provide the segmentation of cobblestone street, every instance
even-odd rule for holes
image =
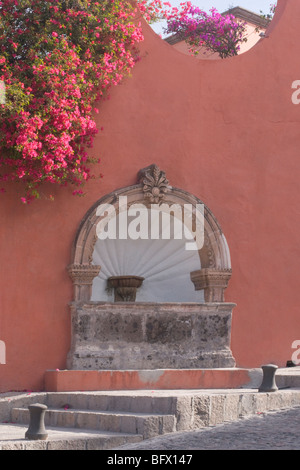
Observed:
[[[237,422],[229,423],[224,424],[191,432],[186,432],[163,436],[136,444],[126,445],[118,448],[124,450],[132,449],[141,450],[300,450],[300,406],[284,411],[257,415],[253,417],[245,418]]]

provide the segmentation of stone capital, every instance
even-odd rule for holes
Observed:
[[[196,290],[204,290],[205,302],[224,302],[224,290],[228,287],[228,283],[231,277],[232,273],[231,269],[221,270],[209,268],[205,268],[197,271],[192,272],[190,275],[191,279],[194,284]]]
[[[79,301],[83,300],[86,301],[90,300],[91,296],[92,288],[92,284],[94,279],[99,273],[101,268],[100,266],[84,264],[82,265],[77,265],[73,264],[68,267],[68,271],[69,275],[73,282],[74,290],[74,300]]]

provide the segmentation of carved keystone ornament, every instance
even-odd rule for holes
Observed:
[[[138,177],[140,182],[143,186],[144,196],[148,199],[150,203],[160,203],[163,199],[165,195],[169,190],[169,182],[166,177],[165,172],[161,171],[157,165],[154,164],[144,169],[140,170]]]

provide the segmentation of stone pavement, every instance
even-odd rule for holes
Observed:
[[[122,446],[114,450],[165,450],[169,451],[180,450],[190,451],[201,450],[300,450],[300,406],[292,409],[276,412],[271,412],[244,418],[236,422],[223,424],[190,432],[181,432],[165,435],[135,444],[130,444]]]

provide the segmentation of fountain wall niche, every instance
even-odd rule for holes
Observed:
[[[71,264],[68,269],[74,285],[74,299],[71,304],[72,324],[72,343],[68,358],[68,368],[78,370],[127,370],[227,368],[236,366],[230,347],[232,312],[235,304],[225,302],[224,293],[231,276],[231,269],[228,245],[220,227],[212,213],[199,199],[187,192],[170,186],[165,174],[155,164],[139,171],[137,184],[116,191],[100,199],[86,215],[81,224],[74,242]],[[203,239],[201,245],[190,248],[196,238],[192,228],[195,224],[189,225],[179,216],[185,207],[194,208],[203,207],[202,231]],[[154,219],[160,223],[155,229],[151,223]],[[124,236],[124,225],[129,236]],[[160,222],[169,220],[168,226]],[[164,219],[164,211],[170,217]],[[196,218],[192,214],[193,224]]]

